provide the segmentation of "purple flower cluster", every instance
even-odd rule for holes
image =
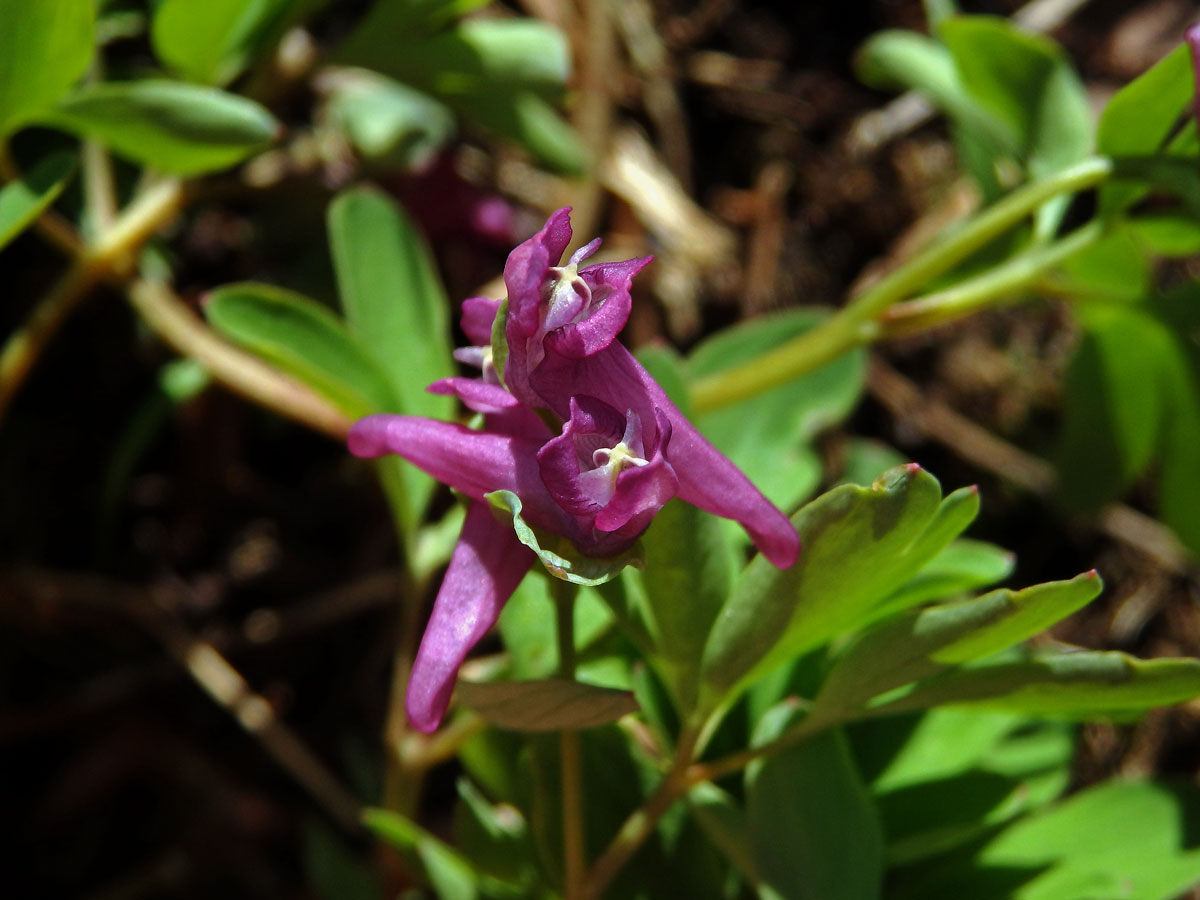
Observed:
[[[395,453],[470,498],[465,522],[411,672],[406,707],[412,725],[425,732],[436,729],[447,707],[458,670],[470,649],[484,636],[536,557],[506,524],[494,517],[484,495],[508,490],[520,498],[523,518],[533,527],[567,538],[585,556],[610,558],[627,550],[673,496],[742,524],[765,556],[779,568],[791,566],[799,555],[799,539],[792,525],[727,458],[706,441],[616,337],[631,314],[631,281],[650,258],[579,267],[600,245],[596,239],[559,265],[572,236],[567,208],[552,215],[542,230],[510,253],[504,272],[508,304],[503,336],[507,351],[502,379],[493,362],[492,331],[502,303],[477,297],[463,302],[462,327],[473,346],[456,351],[456,357],[481,369],[478,378],[454,377],[430,385],[432,392],[454,395],[484,418],[482,429],[402,415],[373,415],[354,424],[349,436],[350,451],[363,458]],[[547,422],[562,422],[557,435]]]

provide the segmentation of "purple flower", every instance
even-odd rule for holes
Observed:
[[[575,253],[564,267],[557,264],[572,236],[567,208],[554,213],[541,231],[513,251],[504,270],[509,303],[506,333],[509,353],[504,376],[511,393],[527,406],[547,408],[564,418],[569,416],[572,395],[584,392],[618,409],[629,409],[645,424],[664,416],[672,427],[670,457],[679,479],[678,497],[699,508],[740,522],[766,557],[779,568],[791,567],[799,553],[799,540],[787,517],[766,500],[743,473],[706,440],[667,397],[664,391],[616,338],[630,316],[632,279],[650,260],[646,258],[577,268],[599,245],[598,239]]]
[[[564,267],[557,265],[571,236],[566,210],[559,210],[538,234],[514,250],[504,271],[509,297],[505,333],[507,357],[502,380],[493,362],[490,333],[501,303],[476,297],[463,303],[462,327],[473,346],[456,351],[456,357],[481,369],[479,378],[453,377],[431,384],[430,391],[454,395],[484,418],[481,430],[407,415],[374,415],[355,423],[349,435],[349,449],[360,457],[398,454],[469,498],[466,520],[411,672],[405,709],[418,730],[434,731],[446,710],[457,672],[466,655],[494,623],[502,607],[536,557],[488,507],[487,495],[506,490],[520,499],[522,518],[536,529],[567,539],[584,557],[613,558],[628,550],[672,496],[740,522],[774,565],[789,567],[798,557],[799,540],[789,520],[767,500],[734,465],[703,439],[616,338],[629,316],[631,280],[649,259],[578,267],[598,247],[598,240],[575,254]],[[554,417],[563,424],[557,436],[545,421]]]

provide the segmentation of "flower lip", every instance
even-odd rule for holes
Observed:
[[[618,532],[620,537],[634,539],[657,511],[677,491],[678,479],[663,454],[670,427],[664,418],[656,421],[656,435],[648,441],[638,415],[630,409],[623,418],[612,406],[591,396],[581,395],[570,398],[570,416],[561,433],[538,451],[538,464],[543,483],[559,505],[578,520],[584,531]]]

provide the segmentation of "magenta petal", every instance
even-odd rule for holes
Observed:
[[[577,517],[591,517],[599,511],[601,505],[582,490],[579,478],[581,469],[577,439],[597,438],[595,447],[610,447],[620,441],[625,427],[625,419],[608,404],[587,396],[576,396],[568,400],[568,417],[561,434],[547,442],[538,452],[537,457],[542,480],[551,495],[563,509]]]
[[[570,392],[574,386],[585,386],[588,393],[617,408],[632,409],[644,423],[656,420],[656,407],[664,413],[673,428],[667,456],[679,480],[679,498],[710,512],[740,522],[763,553],[776,567],[787,568],[794,564],[801,550],[798,535],[786,515],[776,508],[730,460],[710,444],[670,401],[665,392],[618,341],[603,351],[582,359],[570,359],[556,355],[548,356],[535,373],[535,389],[543,401],[561,417],[569,414]]]
[[[620,474],[613,497],[595,518],[595,528],[601,531],[618,533],[632,538],[641,534],[649,525],[654,516],[676,495],[678,488],[678,479],[672,467],[661,454],[657,454],[646,466],[628,469]]]
[[[415,729],[428,733],[437,729],[448,706],[458,671],[469,652],[495,623],[504,605],[535,560],[534,554],[520,543],[511,527],[496,521],[486,503],[474,502],[469,505],[463,529],[438,594],[410,674],[406,697],[406,712]]]
[[[482,413],[495,413],[518,406],[518,402],[504,387],[489,384],[478,379],[455,376],[438,380],[428,386],[427,390],[432,393],[457,397],[471,410]]]
[[[595,354],[613,342],[628,321],[632,301],[630,292],[633,277],[652,261],[652,256],[625,261],[594,265],[581,271],[580,276],[596,296],[607,296],[596,310],[584,320],[556,329],[547,336],[545,345],[548,352],[556,352],[571,358],[580,358]]]
[[[348,447],[356,456],[373,458],[389,454],[399,455],[440,481],[476,499],[482,499],[484,494],[501,489],[511,490],[521,495],[520,483],[528,478],[532,465],[535,478],[537,443],[508,435],[476,431],[454,424],[417,417],[386,414],[378,414],[356,421],[348,435]]]
[[[560,534],[575,534],[574,520],[554,501],[541,480],[536,455],[544,439],[498,431],[476,431],[459,425],[422,418],[388,414],[378,414],[356,421],[348,434],[348,447],[354,455],[371,459],[391,453],[400,456],[436,479],[473,499],[482,500],[485,494],[500,490],[511,490],[522,500],[526,520],[540,528]],[[531,411],[520,409],[502,415],[521,414],[538,419]]]
[[[461,326],[467,338],[472,345],[479,347],[486,347],[491,345],[491,333],[494,320],[502,301],[479,297],[464,300],[462,304]]]
[[[513,330],[527,338],[538,329],[542,284],[550,267],[558,264],[573,235],[569,219],[570,207],[565,207],[552,214],[542,229],[511,252],[505,265],[504,278],[509,300],[508,323],[510,347],[517,344]]]

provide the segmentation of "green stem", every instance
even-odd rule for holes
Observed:
[[[704,781],[711,781],[740,770],[759,759],[786,749],[820,732],[837,725],[839,722],[828,716],[815,715],[810,716],[774,740],[762,745],[745,749],[708,763],[698,763],[689,767],[686,773],[686,783],[689,787]]]
[[[954,232],[930,246],[850,302],[834,316],[813,329],[752,360],[697,381],[692,387],[691,404],[697,413],[715,409],[754,396],[835,359],[847,351],[877,339],[883,333],[877,320],[893,305],[899,303],[1022,221],[1051,198],[1093,187],[1108,179],[1114,171],[1112,161],[1096,156],[1044,179],[1027,185],[1000,200]]]
[[[885,311],[880,320],[880,337],[894,337],[932,327],[977,311],[995,303],[997,299],[1031,287],[1051,269],[1100,240],[1106,232],[1105,222],[1094,220],[1064,237],[1047,245],[1037,246],[982,274],[945,290],[896,305]]]
[[[183,190],[179,182],[171,181],[160,184],[134,201],[97,240],[79,249],[72,265],[46,296],[40,300],[27,320],[8,338],[0,352],[0,417],[1,419],[45,347],[77,306],[96,284],[106,279],[127,277],[133,266],[138,251],[153,234],[177,214],[183,199]]]
[[[586,869],[582,776],[582,756],[579,732],[565,728],[560,734],[561,754],[561,787],[563,796],[564,900],[581,900]],[[572,680],[575,674],[576,658],[574,635],[574,610],[577,588],[569,583],[555,580],[551,587],[556,609],[556,632],[559,661],[559,677]]]

